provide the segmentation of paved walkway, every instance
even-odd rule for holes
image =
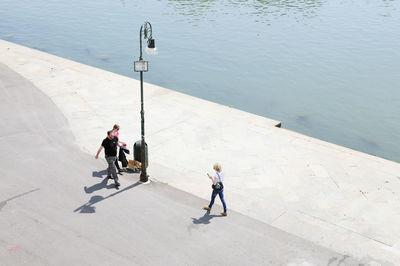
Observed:
[[[217,206],[212,212],[206,212],[200,209],[207,201],[161,183],[140,184],[138,174],[126,174],[121,177],[121,190],[116,190],[112,182],[107,182],[104,160],[99,160],[79,150],[75,143],[66,120],[51,100],[32,84],[0,63],[0,118],[4,125],[0,133],[0,150],[2,183],[0,190],[0,265],[300,265],[355,265],[357,261],[329,250],[233,211],[226,217],[219,215]]]
[[[149,84],[145,84],[146,137],[149,144],[150,164],[149,172],[152,178],[163,182],[204,199],[209,199],[209,184],[205,173],[210,171],[215,160],[221,162],[226,174],[226,196],[228,208],[343,254],[349,254],[362,260],[388,261],[400,265],[400,216],[398,212],[400,205],[400,165],[396,163],[308,137],[297,133],[274,127],[279,122],[192,97]],[[0,40],[0,61],[32,82],[53,101],[67,119],[76,142],[82,150],[90,154],[95,154],[100,140],[104,137],[104,133],[117,121],[121,126],[121,138],[131,145],[140,138],[140,123],[139,82],[135,80]],[[108,100],[108,105],[104,105],[104,99]]]

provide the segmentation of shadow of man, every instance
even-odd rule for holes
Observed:
[[[210,224],[210,220],[215,217],[224,217],[221,215],[210,215],[210,211],[206,211],[206,212],[202,217],[198,218],[192,218],[193,225],[194,224]]]

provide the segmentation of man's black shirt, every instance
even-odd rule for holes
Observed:
[[[101,145],[102,146],[104,147],[105,151],[105,155],[108,156],[116,156],[117,154],[117,148],[118,138],[114,136],[113,139],[109,139],[108,137],[104,139]]]

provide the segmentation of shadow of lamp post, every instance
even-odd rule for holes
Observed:
[[[146,163],[148,164],[145,152],[145,140],[144,119],[144,114],[143,91],[143,72],[148,72],[148,61],[143,61],[142,46],[142,32],[143,34],[143,40],[147,40],[147,46],[146,44],[145,53],[155,55],[158,53],[155,46],[155,41],[152,36],[152,27],[150,23],[146,21],[140,28],[140,54],[139,61],[134,62],[134,72],[140,72],[140,77],[141,99],[141,149],[140,153],[141,163],[141,169],[140,182],[148,182],[148,177],[146,169]]]

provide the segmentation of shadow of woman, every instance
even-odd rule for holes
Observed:
[[[95,213],[95,206],[92,206],[95,204],[99,202],[114,196],[118,194],[131,189],[141,184],[139,181],[117,192],[111,194],[106,197],[100,196],[99,195],[93,196],[91,198],[88,202],[74,210],[74,212],[87,213]],[[103,179],[102,184],[104,181]]]
[[[103,177],[103,175],[107,175],[108,173],[107,169],[99,171],[92,171],[92,177],[104,178]]]
[[[210,215],[210,211],[207,211],[202,217],[198,218],[192,218],[193,225],[194,224],[210,224],[210,220],[215,217],[224,217],[221,215]]]

